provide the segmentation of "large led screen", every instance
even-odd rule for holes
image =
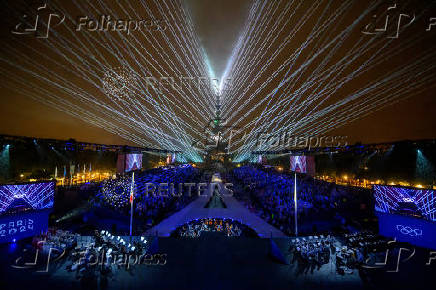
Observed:
[[[290,158],[290,169],[291,171],[295,171],[301,173],[306,173],[312,176],[316,175],[315,174],[315,168],[314,157],[312,156],[297,156],[291,155]]]
[[[394,214],[402,214],[426,219],[430,221],[436,221],[435,213],[436,207],[436,197],[435,190],[423,189],[415,189],[402,187],[374,185],[375,210],[378,212]]]
[[[142,167],[142,162],[143,154],[128,154],[120,153],[122,154],[118,154],[117,165],[117,173],[122,174],[122,173],[131,171],[136,170],[140,170]]]
[[[125,170],[126,172],[136,170],[138,170],[142,168],[142,160],[143,154],[127,154],[126,157],[126,166]]]
[[[50,210],[46,209],[47,210],[32,211],[16,214],[18,215],[9,215],[0,217],[0,243],[12,242],[17,241],[23,238],[30,237],[34,236],[47,231],[48,227],[48,223]]]
[[[7,214],[7,213],[30,209],[37,210],[53,208],[55,184],[54,182],[45,182],[43,183],[32,183],[22,184],[4,185],[0,185],[0,215]]]
[[[378,218],[379,226],[379,234],[387,237],[394,238],[400,242],[407,242],[417,246],[433,249],[436,249],[436,224],[424,219],[419,219],[407,216],[382,213],[376,213]]]

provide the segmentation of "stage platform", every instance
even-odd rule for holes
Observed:
[[[223,186],[219,185],[221,197],[227,208],[204,208],[212,195],[209,188],[208,192],[200,196],[180,211],[174,214],[149,230],[146,235],[157,235],[161,237],[169,237],[172,232],[178,227],[187,223],[193,220],[205,218],[228,218],[239,221],[253,229],[261,238],[278,237],[287,237],[284,233],[266,222],[262,219],[250,211],[242,204],[233,197],[226,193]],[[212,178],[213,182],[220,183],[219,175],[215,174]]]

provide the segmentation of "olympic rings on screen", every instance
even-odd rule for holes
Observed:
[[[414,237],[418,236],[422,236],[422,230],[417,228],[413,229],[410,226],[398,225],[396,227],[398,231],[404,235],[408,235]]]

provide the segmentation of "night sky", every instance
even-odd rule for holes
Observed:
[[[419,5],[406,5],[406,1],[400,1],[392,16],[389,31],[375,35],[364,35],[362,30],[373,14],[385,12],[388,4],[372,10],[363,17],[364,11],[376,1],[313,1],[275,2],[188,0],[181,1],[129,1],[130,5],[120,6],[117,2],[51,1],[48,5],[67,16],[64,23],[52,28],[47,39],[11,33],[25,11],[33,14],[38,3],[31,6],[24,1],[4,1],[1,18],[0,80],[2,105],[0,109],[0,133],[5,134],[77,140],[100,143],[151,146],[184,150],[194,141],[202,138],[203,127],[214,115],[214,90],[167,90],[164,97],[154,92],[145,92],[135,79],[123,94],[130,96],[129,100],[109,94],[104,85],[104,74],[113,67],[128,67],[136,76],[201,76],[205,74],[220,78],[228,72],[237,83],[220,96],[224,105],[222,114],[228,126],[234,124],[246,131],[260,130],[273,131],[276,126],[294,128],[296,134],[313,133],[348,136],[348,142],[377,143],[408,139],[436,138],[436,99],[434,93],[436,81],[436,25],[426,33],[430,17],[436,17],[436,5],[430,1],[420,1]],[[97,18],[101,13],[126,19],[149,18],[164,19],[174,30],[138,32],[131,33],[74,31],[77,18],[84,15]],[[389,39],[399,11],[417,15],[416,20],[402,31],[397,39]],[[313,119],[313,115],[361,92],[358,98]],[[384,85],[366,92],[364,88],[391,76],[391,80]],[[353,59],[352,50],[364,47],[371,40],[374,45]],[[330,43],[361,16],[362,17],[349,34]],[[363,73],[346,79],[367,62],[371,61]],[[306,41],[307,45],[292,62],[286,63]],[[345,8],[334,21],[326,22],[341,7]],[[352,61],[346,68],[334,67],[342,61]],[[192,23],[186,21],[183,12],[191,15]],[[318,56],[305,66],[313,55],[319,52]],[[305,126],[293,127],[302,120]],[[280,86],[289,75],[293,77]],[[250,30],[250,38],[243,35]],[[408,65],[412,66],[397,76]],[[315,84],[308,82],[314,76]],[[262,105],[255,107],[264,98]],[[314,30],[325,28],[318,33]]]

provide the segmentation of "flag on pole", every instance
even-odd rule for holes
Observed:
[[[55,169],[54,178],[56,179],[57,178],[58,170],[56,165]]]
[[[133,171],[132,178],[131,188],[130,197],[130,203],[133,203],[134,195],[134,173]]]
[[[130,236],[132,236],[132,231],[133,215],[133,207],[134,191],[134,173],[133,171],[132,176],[131,190],[130,197],[131,212],[130,219]]]

